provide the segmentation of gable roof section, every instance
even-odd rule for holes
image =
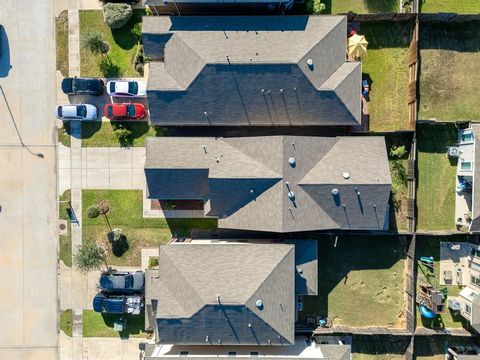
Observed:
[[[152,122],[165,125],[227,125],[335,125],[340,126],[359,125],[361,115],[360,89],[361,77],[361,63],[345,63],[346,39],[346,17],[342,16],[212,16],[208,17],[196,16],[192,17],[145,17],[142,30],[145,54],[154,58],[149,76],[148,91]],[[224,112],[220,104],[229,109],[229,113]],[[154,63],[159,61],[164,61],[163,67]],[[306,64],[309,60],[313,61],[313,67]]]
[[[206,339],[223,344],[267,344],[270,339],[273,345],[285,345],[294,343],[294,318],[295,312],[294,289],[294,249],[292,245],[278,244],[273,245],[245,244],[177,244],[160,247],[158,279],[155,286],[147,286],[147,302],[157,301],[156,317],[160,340],[166,343],[205,344]],[[263,306],[260,310],[256,305],[256,300],[262,300]]]
[[[146,141],[147,150],[146,171],[149,194],[162,194],[161,199],[178,199],[178,193],[182,194],[200,186],[202,193],[191,198],[203,198],[206,202],[206,215],[218,216],[220,228],[281,232],[306,231],[324,229],[384,229],[387,223],[388,204],[391,186],[391,180],[384,139],[380,137],[349,137],[327,138],[292,136],[270,136],[266,137],[236,138],[150,138]],[[205,177],[200,182],[196,176],[186,176],[183,172],[201,168]],[[338,189],[338,195],[332,196],[332,189]],[[158,175],[153,179],[150,174],[151,170]],[[295,199],[289,199],[289,192],[293,192]],[[294,166],[289,164],[289,158],[294,159]],[[188,190],[177,190],[184,185]],[[344,178],[343,173],[348,173],[348,179]]]

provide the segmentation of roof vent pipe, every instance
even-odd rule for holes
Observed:
[[[310,57],[306,62],[309,67],[312,67],[313,65],[313,61]]]
[[[343,176],[344,179],[349,179],[350,178],[350,174],[347,172],[343,172],[342,176]]]
[[[290,157],[288,161],[290,165],[290,166],[295,167],[296,163],[295,159],[294,157]]]
[[[331,194],[335,196],[339,194],[339,190],[337,188],[333,188],[335,189],[332,189]]]

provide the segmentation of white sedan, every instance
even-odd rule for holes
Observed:
[[[123,96],[140,97],[144,97],[147,95],[145,83],[140,81],[130,80],[118,80],[114,81],[108,81],[106,88],[109,95],[112,96]]]
[[[94,105],[88,104],[71,104],[67,105],[57,106],[55,112],[56,117],[61,120],[97,120],[98,116],[98,109]]]

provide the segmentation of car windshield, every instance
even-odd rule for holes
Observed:
[[[59,106],[57,110],[57,113],[58,117],[62,117],[63,115],[62,110],[62,106]]]
[[[116,85],[114,81],[113,81],[111,82],[110,83],[110,93],[115,93],[115,91]]]
[[[131,94],[137,94],[138,92],[138,83],[136,82],[129,82],[128,85],[128,92]]]
[[[127,116],[133,117],[134,115],[135,117],[135,106],[133,104],[129,104],[128,106],[127,104]]]
[[[133,286],[134,279],[132,275],[126,275],[125,278],[125,288],[132,288]]]
[[[81,105],[77,106],[77,116],[84,118],[85,118],[87,114],[87,110],[85,105]]]

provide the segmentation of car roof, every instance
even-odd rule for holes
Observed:
[[[128,104],[114,103],[116,104],[109,104],[112,106],[113,112],[113,116],[125,116],[127,113],[126,109]]]
[[[77,117],[77,107],[80,105],[63,105],[62,108],[62,116],[65,117]]]
[[[125,276],[129,275],[133,276],[133,286],[130,290],[140,289],[144,286],[144,276],[142,272],[137,272],[133,273],[127,272],[112,272],[110,273],[105,273],[101,275],[100,282],[100,287],[106,289],[125,289]]]

